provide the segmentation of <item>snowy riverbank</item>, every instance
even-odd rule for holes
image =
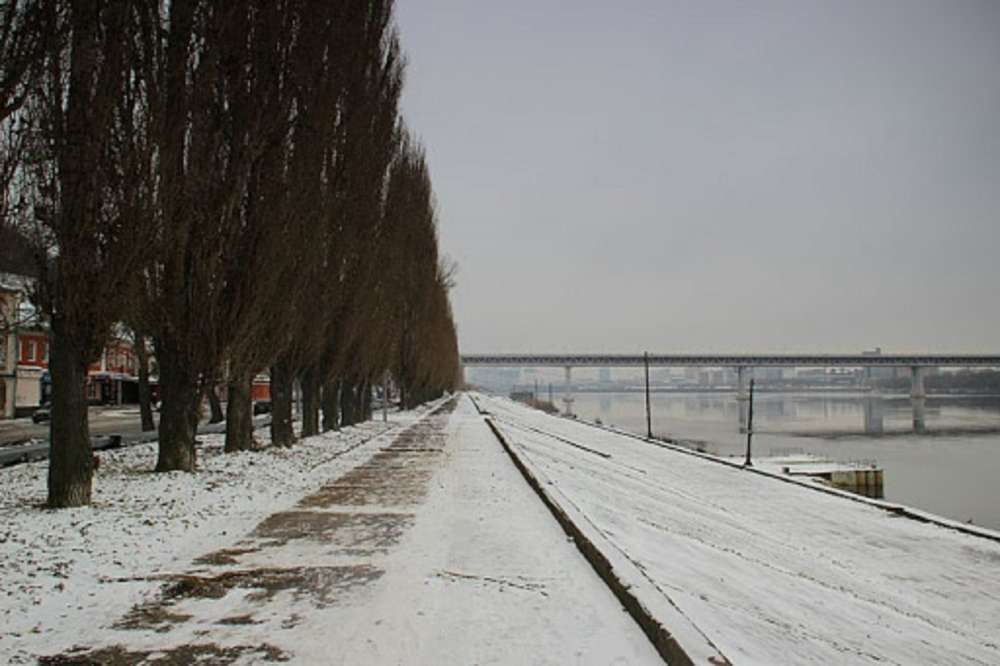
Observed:
[[[513,450],[549,493],[595,541],[603,543],[620,566],[619,576],[642,593],[639,598],[650,608],[662,607],[680,615],[732,663],[998,663],[1000,659],[1000,587],[996,574],[1000,545],[993,538],[962,533],[959,526],[927,523],[874,503],[775,478],[571,420],[547,416],[509,400],[479,397]]]

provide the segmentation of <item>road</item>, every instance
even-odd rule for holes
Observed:
[[[91,436],[104,436],[114,434],[128,435],[141,433],[141,425],[138,407],[130,406],[116,406],[112,407],[91,407],[88,414]],[[34,424],[29,417],[12,420],[0,420],[0,447],[22,442],[29,439],[49,439],[49,423]]]
[[[97,450],[157,440],[157,432],[142,432],[137,409],[99,408],[91,410],[89,430],[93,448]],[[21,419],[15,422],[7,421],[1,423],[6,426],[0,433],[0,467],[32,461],[44,460],[49,454],[49,424],[33,424],[29,420]],[[210,424],[206,419],[198,425],[197,434],[225,433],[226,422]],[[254,428],[267,427],[270,423],[270,414],[253,416]],[[120,441],[113,441],[110,435],[120,435]]]

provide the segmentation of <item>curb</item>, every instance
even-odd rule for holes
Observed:
[[[729,661],[692,625],[691,629],[705,641],[703,645],[690,645],[690,633],[683,646],[676,634],[662,624],[636,594],[634,585],[623,580],[615,566],[605,553],[586,535],[569,514],[543,487],[542,483],[513,450],[494,422],[480,407],[473,397],[469,396],[478,412],[484,415],[484,421],[506,452],[525,480],[561,526],[563,530],[573,541],[579,551],[644,632],[666,664],[694,666],[697,662],[721,666],[730,665]]]

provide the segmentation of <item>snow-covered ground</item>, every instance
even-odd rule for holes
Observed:
[[[93,508],[54,512],[43,510],[45,464],[31,464],[2,471],[0,562],[5,580],[0,605],[0,663],[29,663],[42,654],[121,664],[160,659],[182,664],[209,657],[213,663],[287,662],[310,664],[662,664],[654,648],[531,491],[467,397],[439,409],[396,416],[390,433],[378,422],[305,441],[293,449],[223,456],[220,436],[203,436],[202,472],[153,476],[154,447],[146,445],[102,455]]]
[[[316,658],[329,643],[344,647],[338,656],[343,664],[662,664],[653,646],[582,557],[526,483],[467,398],[463,396],[449,422],[438,468],[431,479],[427,498],[419,504],[394,508],[414,512],[414,525],[397,547],[371,561],[386,572],[370,595],[351,604],[329,607],[300,628],[300,644],[314,647]],[[341,552],[333,561],[352,562],[357,560]],[[370,504],[365,510],[386,510]],[[344,511],[343,506],[327,510]]]
[[[256,452],[222,454],[223,435],[202,435],[198,473],[152,474],[157,454],[154,443],[99,453],[100,465],[95,477],[93,506],[53,512],[44,508],[47,462],[30,463],[0,470],[0,663],[33,663],[35,655],[53,652],[96,635],[97,627],[121,617],[132,605],[158,592],[160,582],[146,578],[187,568],[194,557],[229,545],[269,514],[293,504],[303,495],[370,456],[390,433],[422,416],[426,409],[392,415],[389,425],[377,420],[305,440],[290,449],[270,448]],[[269,444],[267,430],[258,430],[256,435],[263,445]]]
[[[682,616],[671,619],[683,635],[692,627],[734,664],[832,664],[855,663],[924,664],[1000,664],[1000,545],[997,541],[905,517],[879,507],[647,443],[636,438],[538,412],[507,400],[477,396],[513,449],[557,502],[612,552],[622,577],[633,582],[649,607]]]
[[[151,474],[156,448],[150,444],[101,453],[93,507],[52,512],[44,509],[45,462],[0,469],[0,663],[32,663],[41,655],[62,655],[118,663],[163,659],[179,664],[209,657],[215,664],[268,662],[370,664],[486,663],[659,664],[658,653],[525,482],[467,396],[423,409],[306,440],[293,448],[224,455],[221,435],[202,435],[201,470],[195,474]],[[813,663],[1000,664],[1000,543],[901,516],[874,506],[525,408],[507,400],[475,396],[542,489],[606,556],[619,579],[700,664],[715,656],[735,664]]]

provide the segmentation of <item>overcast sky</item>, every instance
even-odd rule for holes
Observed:
[[[462,351],[813,351],[852,352],[880,345],[888,351],[1000,351],[1000,2],[898,0],[753,2],[537,0],[399,0],[398,18],[409,61],[404,107],[409,123],[426,143],[439,205],[442,246],[461,266],[453,298]]]

